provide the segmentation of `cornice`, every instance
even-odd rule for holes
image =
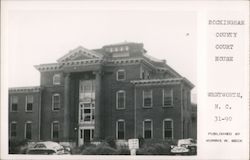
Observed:
[[[56,71],[61,70],[62,66],[61,64],[57,63],[52,63],[50,64],[45,64],[35,65],[34,67],[41,72],[50,71]]]
[[[129,81],[133,84],[137,86],[154,85],[161,85],[176,84],[183,82],[187,83],[192,89],[194,86],[191,82],[186,79],[187,78],[181,77],[183,78],[176,78],[160,79],[153,79],[139,80],[135,80]]]
[[[40,92],[41,91],[41,87],[39,86],[32,86],[28,87],[15,87],[9,88],[9,93],[27,93],[36,92]]]

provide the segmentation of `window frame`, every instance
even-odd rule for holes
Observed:
[[[174,96],[173,91],[172,87],[171,89],[164,89],[163,87],[162,92],[162,106],[168,108],[169,107],[171,107],[169,108],[174,107],[174,103],[173,100],[174,102],[173,94]],[[165,105],[164,101],[165,103],[165,92],[166,90],[170,90],[171,98],[171,105]]]
[[[126,71],[123,69],[119,69],[118,71],[117,69],[116,76],[116,80],[118,81],[122,81],[126,80]],[[119,72],[123,72],[124,74],[124,78],[123,79],[119,79]]]
[[[125,46],[125,51],[129,51],[129,46]]]
[[[15,121],[11,121],[10,126],[10,137],[12,138],[16,138],[17,137],[17,122]],[[13,129],[12,128],[12,124],[15,124],[16,125],[15,128],[15,136],[12,136],[12,133]]]
[[[149,90],[143,90],[142,96],[143,94],[143,98],[142,101],[143,99],[142,103],[143,102],[142,106],[144,107],[142,108],[152,108],[153,106],[153,90],[151,89]],[[146,91],[150,91],[151,97],[151,105],[149,106],[145,106],[145,102],[144,101],[145,97],[145,93]]]
[[[54,74],[53,77],[53,85],[60,85],[61,83],[61,74],[57,73],[58,74]],[[57,81],[59,82],[55,81],[58,80],[56,78],[60,79]]]
[[[60,111],[61,107],[61,95],[59,93],[55,93],[53,94],[52,95],[52,111]],[[55,96],[59,96],[59,102],[57,103],[59,103],[58,107],[59,105],[58,109],[59,110],[55,109],[55,105],[54,102],[55,102],[54,98]]]
[[[116,139],[119,140],[125,140],[126,134],[126,123],[124,119],[120,119],[116,121]],[[119,122],[123,122],[124,126],[123,124],[124,135],[123,139],[118,139],[119,135],[119,129],[118,131],[119,127],[119,124],[118,126]]]
[[[51,137],[52,141],[54,139],[59,139],[60,135],[59,137],[60,129],[60,125],[59,121],[53,121],[51,124]],[[54,124],[57,124],[58,126],[58,137],[54,138]]]
[[[92,103],[88,103],[82,102],[78,105],[80,105],[79,108],[79,122],[82,123],[94,123],[95,121],[95,105]],[[85,116],[90,116],[90,120],[89,121],[85,121]],[[85,109],[88,110],[90,110],[90,113],[85,113]],[[85,107],[86,104],[90,104],[90,105],[89,107]],[[82,108],[81,106],[82,104]]]
[[[171,130],[172,128],[172,134],[171,139],[175,138],[174,137],[174,124],[173,119],[171,119],[167,118],[163,120],[163,127],[162,125],[163,129],[162,127],[163,131],[163,140],[167,140],[171,138],[166,138],[165,133],[165,123],[166,121],[170,121],[171,123],[171,128],[172,126]]]
[[[13,112],[18,112],[18,107],[19,97],[17,96],[11,96],[10,102],[11,101],[10,107],[10,111]],[[13,104],[13,98],[16,97],[17,98],[17,102],[15,104],[17,105],[17,109],[15,110],[13,110],[13,106],[14,102]]]
[[[25,122],[24,133],[24,139],[28,139],[27,136],[27,124],[30,124],[31,126],[30,135],[31,137],[29,139],[31,140],[32,139],[32,121],[27,121]]]
[[[26,99],[25,108],[25,112],[33,112],[34,102],[34,96],[32,95],[26,95]],[[28,110],[28,97],[31,96],[32,98],[32,109],[30,110]]]
[[[116,92],[116,109],[120,110],[125,109],[126,109],[126,91],[124,90],[120,90]],[[123,93],[124,95],[123,99],[124,97],[124,105],[123,103],[124,107],[120,108],[122,107],[119,107],[119,95],[118,97],[119,93]]]
[[[143,138],[146,139],[153,139],[153,120],[151,119],[145,119],[143,122]],[[145,122],[151,122],[151,129],[150,127],[151,134],[151,138],[145,138]]]

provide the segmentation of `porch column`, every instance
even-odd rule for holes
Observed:
[[[63,135],[64,141],[67,141],[69,138],[69,120],[70,122],[69,112],[70,102],[69,104],[70,88],[70,74],[68,73],[66,73],[64,79],[64,120],[63,131]]]
[[[94,138],[95,138],[99,139],[101,136],[101,115],[102,117],[101,112],[101,101],[100,103],[101,99],[101,72],[99,71],[95,72],[93,72],[95,75],[95,123]]]

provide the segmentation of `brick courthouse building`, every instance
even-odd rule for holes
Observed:
[[[192,128],[192,113],[190,92],[194,85],[175,71],[162,60],[158,60],[146,54],[146,51],[141,43],[123,43],[104,46],[100,49],[89,50],[80,46],[57,60],[57,63],[36,65],[35,68],[41,73],[40,86],[34,87],[9,88],[9,134],[10,138],[23,139],[30,139],[35,141],[44,140],[51,140],[67,142],[73,142],[78,145],[92,141],[112,137],[119,140],[125,140],[140,136],[150,139],[174,139],[189,138],[194,136],[197,130]]]

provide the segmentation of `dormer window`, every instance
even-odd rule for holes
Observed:
[[[124,48],[122,47],[121,46],[120,51],[123,51]]]
[[[115,48],[115,52],[118,52],[118,48]]]
[[[53,77],[53,85],[60,85],[60,82],[61,78],[60,74],[55,74]]]
[[[117,80],[120,81],[125,80],[126,79],[126,75],[125,70],[118,70],[117,73]]]

